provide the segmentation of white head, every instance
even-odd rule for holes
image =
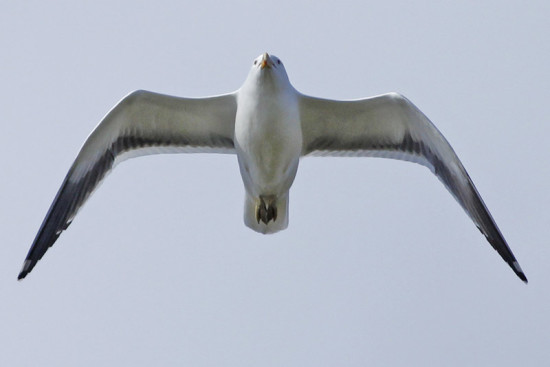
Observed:
[[[273,55],[270,55],[266,52],[255,59],[245,83],[253,81],[256,83],[260,83],[263,85],[271,85],[277,87],[285,87],[290,86],[290,82],[284,66],[281,60],[277,57]]]

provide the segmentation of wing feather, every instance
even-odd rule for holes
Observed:
[[[468,174],[453,149],[445,138],[424,114],[406,98],[396,93],[391,93],[366,99],[354,101],[334,101],[302,96],[300,103],[304,145],[303,155],[340,156],[364,156],[389,158],[415,162],[426,166],[434,173],[463,208],[492,246],[523,281],[527,282],[526,277],[487,208]]]
[[[234,149],[233,137],[236,108],[236,99],[234,94],[198,99],[190,99],[168,96],[145,91],[136,91],[125,97],[107,114],[86,140],[65,178],[41,226],[29,251],[18,279],[24,278],[55,242],[63,230],[68,227],[83,204],[109,172],[119,163],[126,159],[147,154],[182,152],[199,152],[232,153]]]

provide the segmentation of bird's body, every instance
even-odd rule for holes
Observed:
[[[296,174],[302,150],[302,134],[298,102],[298,94],[287,80],[273,77],[274,69],[281,66],[266,60],[266,65],[262,67],[258,62],[259,72],[253,68],[239,93],[235,125],[235,147],[246,192],[245,211],[245,223],[251,228],[262,233],[273,233],[288,227],[288,193]]]
[[[234,93],[198,99],[180,98],[143,91],[133,92],[116,105],[89,136],[69,171],[40,228],[19,275],[19,280],[26,276],[72,221],[78,210],[105,176],[122,160],[141,155],[168,152],[236,153],[245,189],[244,221],[247,226],[260,233],[274,233],[287,227],[289,191],[296,174],[300,158],[307,155],[358,156],[382,157],[412,161],[428,167],[441,181],[462,207],[494,248],[522,280],[528,281],[460,161],[447,141],[423,113],[407,99],[396,93],[392,93],[354,101],[333,101],[306,96],[293,89],[281,60],[266,53],[256,58],[243,86]]]

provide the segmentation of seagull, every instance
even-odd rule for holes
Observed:
[[[421,111],[405,97],[395,92],[358,100],[342,101],[317,98],[301,94],[292,86],[282,61],[276,56],[264,53],[254,60],[243,86],[233,93],[203,98],[182,98],[140,90],[130,93],[112,108],[87,138],[65,178],[37,234],[25,260],[18,279],[24,279],[67,227],[97,186],[117,164],[129,158],[158,153],[191,152],[236,154],[245,190],[244,223],[253,230],[265,234],[278,232],[288,227],[289,209],[289,190],[294,180],[301,156],[353,156],[390,158],[418,163],[430,169],[450,192],[492,246],[520,279],[527,283],[525,275],[462,164],[447,140]]]

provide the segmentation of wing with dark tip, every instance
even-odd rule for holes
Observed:
[[[54,243],[63,230],[69,226],[79,209],[102,180],[119,162],[132,157],[149,154],[177,152],[201,152],[232,153],[234,149],[233,135],[236,110],[236,98],[234,94],[198,99],[179,98],[143,91],[136,91],[124,98],[109,112],[86,140],[63,182],[42,224],[30,249],[18,278],[24,278]]]
[[[395,93],[391,93],[366,99],[353,101],[337,101],[301,96],[300,103],[304,145],[303,155],[340,156],[365,156],[391,158],[419,163],[429,168],[442,182],[459,203],[493,247],[523,281],[527,282],[526,277],[459,159],[446,139],[420,110],[404,97]]]

